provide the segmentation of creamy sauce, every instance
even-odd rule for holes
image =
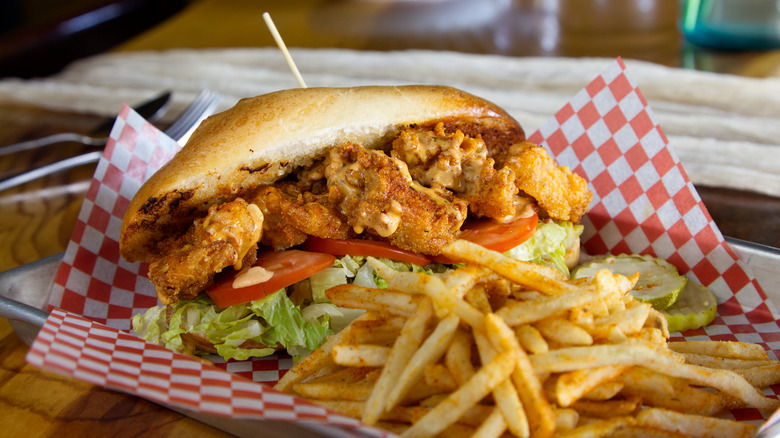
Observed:
[[[270,280],[273,276],[274,272],[265,269],[259,266],[255,266],[248,269],[236,276],[232,284],[233,289],[246,287],[262,283]]]
[[[514,201],[514,205],[515,209],[513,214],[500,218],[494,219],[498,222],[503,223],[509,223],[521,218],[526,218],[530,217],[535,213],[534,204],[530,199],[522,197],[515,197]]]
[[[353,226],[353,230],[360,235],[366,228],[372,228],[380,237],[389,237],[396,231],[401,222],[401,212],[402,214],[401,204],[396,200],[392,200],[390,210],[386,212],[370,215],[366,211],[361,211],[357,221]]]
[[[342,194],[344,198],[360,196],[361,189],[349,181],[351,174],[360,173],[365,169],[358,163],[356,162],[348,165],[343,165],[332,179]]]
[[[399,171],[409,184],[409,187],[418,192],[425,194],[431,198],[439,205],[449,205],[450,203],[433,189],[426,187],[415,181],[413,179],[409,172],[407,164],[399,159],[391,158],[396,165]]]
[[[239,243],[238,258],[233,267],[237,270],[241,270],[244,258],[253,245],[259,241],[262,235],[262,226],[264,218],[263,213],[257,205],[248,203],[247,210],[252,220],[254,225],[251,238]]]

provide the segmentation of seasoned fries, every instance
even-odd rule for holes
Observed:
[[[467,263],[464,267],[442,274],[398,272],[370,258],[369,263],[390,287],[384,291],[341,285],[325,292],[336,305],[368,311],[293,368],[276,384],[278,389],[301,396],[339,412],[406,437],[461,436],[488,437],[586,437],[677,436],[745,437],[755,435],[756,426],[714,416],[735,408],[778,409],[780,401],[765,396],[759,388],[780,383],[780,362],[769,359],[763,348],[754,344],[712,341],[670,342],[665,319],[648,305],[634,300],[629,293],[638,276],[626,277],[601,270],[590,279],[566,280],[557,271],[517,261],[467,242],[455,241],[442,250],[447,257]]]

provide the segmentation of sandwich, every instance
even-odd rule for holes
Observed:
[[[528,142],[520,124],[497,105],[458,89],[441,86],[368,86],[364,87],[291,89],[240,100],[235,106],[203,121],[183,148],[138,190],[127,209],[120,231],[120,253],[128,262],[148,262],[148,276],[162,305],[134,317],[134,330],[145,338],[182,352],[218,353],[226,359],[268,355],[283,348],[297,357],[317,348],[327,336],[354,315],[327,302],[323,289],[345,282],[382,287],[365,258],[373,256],[395,268],[440,273],[458,262],[441,256],[441,247],[456,239],[467,239],[522,260],[548,264],[565,272],[578,261],[580,221],[592,198],[584,179],[554,161],[543,147]]]

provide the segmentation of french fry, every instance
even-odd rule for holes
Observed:
[[[687,363],[713,368],[737,370],[769,365],[773,363],[778,363],[763,359],[757,359],[751,360],[727,358],[694,353],[679,353],[684,357]]]
[[[596,330],[601,329],[605,329],[608,327],[615,327],[623,333],[627,335],[639,332],[644,326],[650,314],[652,308],[649,304],[643,303],[638,303],[622,312],[596,319],[593,323]]]
[[[753,367],[745,369],[735,369],[734,371],[745,379],[752,385],[757,388],[766,387],[780,383],[780,363],[773,361],[765,365]]]
[[[638,425],[629,425],[629,426],[621,428],[612,432],[609,436],[611,438],[683,438],[686,436],[679,433]]]
[[[529,423],[530,435],[534,437],[551,437],[555,430],[555,419],[552,407],[545,396],[542,385],[531,364],[528,357],[520,347],[516,339],[512,335],[512,331],[501,318],[494,314],[487,314],[486,319],[486,326],[489,338],[496,348],[506,351],[514,351],[517,355],[517,366],[510,376],[516,388],[524,390],[517,392],[526,413],[526,417]]]
[[[334,382],[301,382],[293,385],[293,390],[298,394],[306,398],[321,400],[334,400],[363,401],[368,399],[373,389],[373,385],[368,382],[363,381],[354,383]]]
[[[458,423],[476,427],[483,423],[486,418],[492,413],[494,406],[482,404],[477,404],[470,408],[458,419]],[[441,403],[450,394],[439,394],[420,401],[420,406],[426,408],[425,412]],[[422,417],[423,416],[419,416],[418,419]]]
[[[465,425],[458,423],[454,423],[446,428],[440,435],[441,436],[449,438],[468,438],[472,437],[475,433],[476,428]],[[407,435],[405,431],[403,435]]]
[[[515,333],[520,344],[523,349],[532,354],[545,353],[549,351],[549,346],[538,330],[531,325],[520,325],[515,329]]]
[[[403,370],[397,378],[392,388],[388,393],[386,399],[386,408],[392,408],[404,398],[407,392],[423,375],[425,367],[429,364],[435,363],[445,352],[457,328],[460,321],[457,316],[452,315],[440,321],[433,333],[426,339],[405,366]]]
[[[735,399],[718,392],[712,392],[702,388],[693,387],[683,379],[672,377],[640,367],[634,367],[619,377],[624,384],[623,394],[640,396],[646,406],[665,408],[685,413],[710,416],[715,415],[726,409],[742,406]]]
[[[390,346],[398,337],[403,326],[408,318],[396,316],[390,316],[369,320],[358,320],[351,322],[349,341],[356,344],[370,344]]]
[[[727,358],[747,360],[767,360],[767,353],[761,345],[742,342],[728,341],[674,341],[667,344],[671,350],[681,353],[690,353]]]
[[[366,288],[349,284],[343,284],[331,288],[326,291],[326,295],[330,301],[338,306],[356,309],[364,309],[378,313],[389,313],[406,317],[411,316],[419,305],[420,297],[392,290]]]
[[[424,380],[427,385],[441,389],[444,392],[451,392],[457,389],[458,385],[449,370],[443,364],[428,364],[424,370]]]
[[[334,362],[338,365],[352,367],[378,367],[383,366],[386,362],[390,352],[390,348],[385,346],[369,345],[342,344],[334,346],[332,354]]]
[[[605,400],[601,401],[583,400],[579,400],[573,403],[572,407],[581,415],[590,417],[601,418],[609,418],[632,415],[641,405],[641,398],[635,396],[623,399]]]
[[[377,422],[385,410],[387,396],[403,370],[405,364],[410,360],[418,346],[422,343],[427,322],[431,318],[433,311],[430,300],[424,299],[411,318],[407,321],[393,347],[379,379],[376,383],[366,405],[362,419],[365,424],[371,425]]]
[[[388,421],[381,421],[375,425],[380,428],[391,432],[397,435],[401,435],[411,426],[407,423]]]
[[[618,417],[616,418],[608,419],[591,422],[585,425],[581,425],[569,430],[563,431],[555,436],[557,437],[568,438],[585,438],[609,436],[613,431],[633,425],[636,420],[632,417]]]
[[[495,408],[491,413],[473,434],[471,438],[497,438],[501,436],[507,428],[505,418],[499,409]]]
[[[565,278],[561,272],[553,268],[527,262],[518,261],[505,256],[498,252],[487,249],[477,244],[463,240],[455,240],[442,248],[442,253],[450,258],[465,261],[488,268],[505,278],[521,286],[547,294],[554,295],[575,291],[574,287],[565,283]]]
[[[529,427],[527,418],[518,394],[510,380],[505,380],[498,385],[493,391],[493,397],[498,408],[504,419],[505,426],[511,431],[513,435],[520,437],[529,437]],[[496,356],[497,352],[485,336],[478,332],[474,332],[474,336],[482,363],[487,363],[493,360]],[[496,331],[495,336],[502,336],[504,333]],[[519,348],[513,352],[519,355]],[[503,342],[508,346],[512,342]]]
[[[562,374],[556,380],[554,389],[555,397],[559,406],[567,407],[595,389],[615,379],[627,370],[629,366],[606,366],[585,370],[577,370]]]
[[[565,319],[559,318],[546,318],[535,323],[534,327],[539,331],[549,344],[554,344],[558,346],[593,345],[593,338],[586,330],[571,322]]]
[[[473,265],[467,265],[467,266],[459,268],[447,274],[444,281],[448,289],[457,297],[462,297],[478,283],[479,281],[491,276],[492,272],[486,268]]]
[[[658,408],[649,408],[641,411],[637,417],[637,424],[669,431],[678,432],[694,437],[732,438],[751,437],[755,435],[757,429],[755,425],[717,418],[686,414]]]
[[[590,400],[606,400],[610,399],[614,397],[621,392],[624,387],[623,383],[618,381],[609,381],[594,388],[590,391],[585,394],[582,398]]]
[[[450,291],[442,280],[438,277],[417,273],[396,271],[369,256],[368,261],[381,277],[387,281],[390,287],[412,293],[426,294],[440,307],[456,314],[470,325],[478,327],[483,326],[482,313]]]
[[[654,329],[660,332],[661,336],[664,342],[669,338],[670,334],[668,330],[668,321],[661,312],[655,309],[651,308],[648,318],[646,322],[646,328],[650,329]]]
[[[492,361],[482,366],[473,377],[456,391],[452,393],[439,404],[404,432],[403,436],[409,438],[429,437],[438,434],[457,421],[462,414],[476,404],[512,373],[517,361],[517,356],[512,352],[502,352]]]
[[[579,421],[579,414],[576,410],[569,408],[557,408],[554,410],[555,426],[555,431],[563,431],[572,429],[576,427]]]
[[[693,365],[679,364],[673,360],[644,345],[596,345],[588,347],[569,347],[530,357],[533,367],[536,373],[553,372],[562,372],[611,365],[638,365],[676,377],[684,378],[708,387],[718,389],[743,401],[749,406],[761,409],[777,409],[780,405],[780,401],[766,397],[739,375],[727,370],[713,370]]]
[[[668,335],[664,335],[662,329],[651,327],[644,327],[640,332],[631,336],[632,339],[639,342],[643,342],[649,345],[654,345],[663,348],[670,356],[675,358],[680,363],[685,363],[684,359],[680,354],[667,349],[665,346]],[[627,336],[624,342],[629,341]]]
[[[332,350],[334,346],[339,344],[350,336],[351,330],[349,326],[339,332],[328,337],[325,343],[285,373],[273,388],[283,392],[290,392],[293,385],[315,374],[323,368],[334,365],[332,357]],[[356,321],[365,321],[378,318],[373,312],[367,312],[359,317]]]
[[[307,379],[306,382],[326,383],[344,383],[348,384],[355,383],[362,381],[373,383],[370,377],[373,373],[375,369],[364,367],[365,368],[355,367],[347,367],[325,374]]]
[[[588,303],[599,299],[599,296],[588,290],[580,290],[561,295],[551,296],[532,301],[524,301],[508,300],[507,304],[496,312],[500,316],[511,326],[533,323],[551,316],[558,315],[570,309],[586,305]]]
[[[468,291],[465,295],[464,299],[478,310],[484,314],[490,313],[492,311],[491,306],[486,293],[484,287],[478,286]]]
[[[406,405],[411,405],[417,403],[435,396],[440,396],[444,394],[447,394],[452,391],[447,391],[440,387],[428,385],[423,379],[418,384],[413,386],[407,393],[405,398],[402,400],[401,404]]]
[[[471,336],[463,330],[457,330],[445,355],[445,364],[458,385],[462,385],[466,382],[474,375],[475,371],[471,359]]]

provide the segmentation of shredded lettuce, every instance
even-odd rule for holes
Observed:
[[[515,259],[555,267],[569,277],[569,270],[565,262],[566,249],[582,232],[585,227],[566,221],[551,221],[547,222],[539,222],[535,233],[530,239],[505,253],[506,255]]]
[[[275,352],[274,348],[250,349],[238,347],[249,339],[268,346],[281,345],[292,354],[306,354],[314,350],[322,344],[328,334],[332,333],[328,323],[328,318],[313,318],[308,320],[303,317],[300,306],[294,305],[283,289],[262,299],[250,303],[232,306],[220,310],[204,294],[194,300],[180,302],[174,305],[169,328],[166,322],[166,310],[164,306],[153,307],[142,314],[135,315],[133,319],[133,330],[144,339],[178,352],[187,352],[180,335],[186,333],[205,333],[209,341],[213,343],[219,355],[226,359],[234,359],[243,360],[253,356],[266,356]]]
[[[325,291],[330,288],[339,285],[348,283],[347,273],[352,271],[339,267],[334,266],[323,270],[316,273],[309,278],[312,300],[316,303],[327,303],[328,299],[325,295]],[[353,273],[350,277],[354,276]]]
[[[303,318],[300,307],[294,305],[287,296],[283,289],[260,300],[252,302],[249,306],[255,314],[267,322],[268,326],[264,334],[269,341],[275,340],[289,351],[291,347],[304,347],[312,352],[324,342],[326,336],[331,333],[327,323],[322,323],[316,320],[308,321]]]

